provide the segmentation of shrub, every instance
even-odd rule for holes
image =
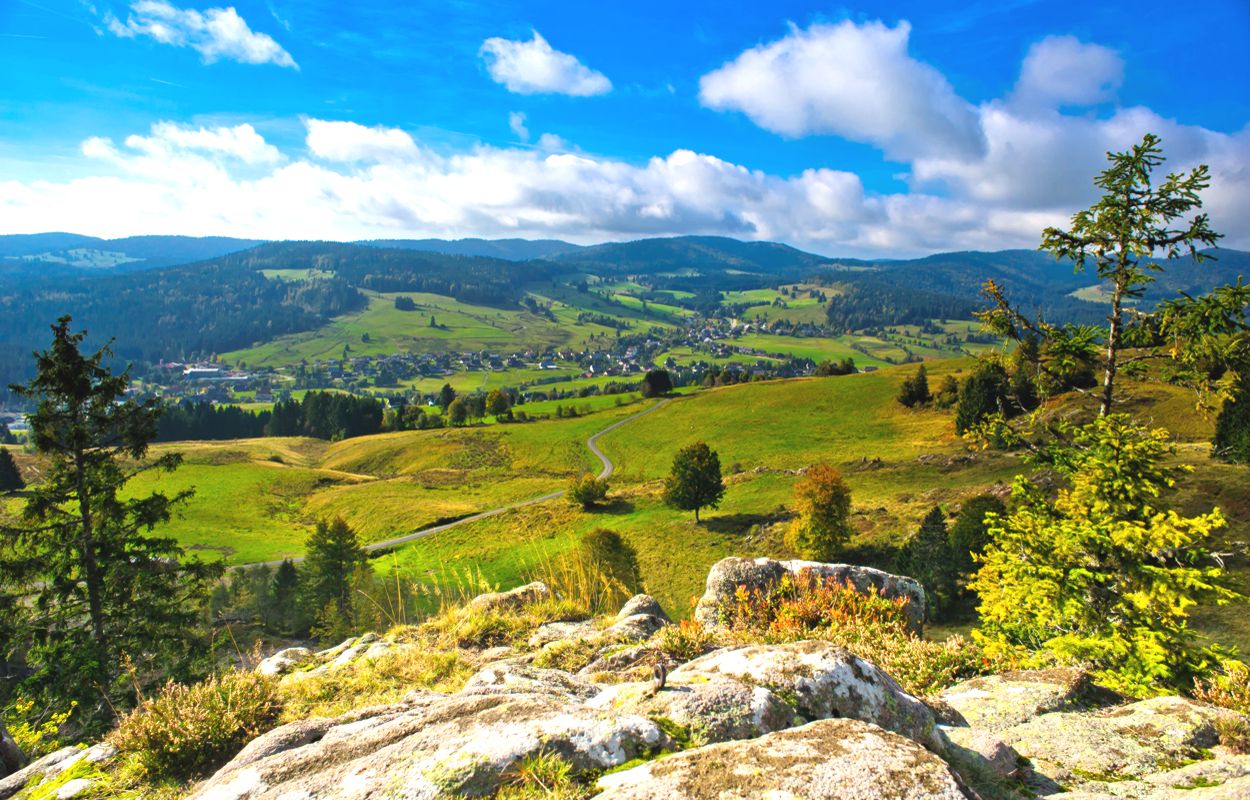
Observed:
[[[278,722],[282,706],[276,680],[251,672],[229,672],[190,686],[169,682],[153,698],[147,699],[122,719],[108,739],[122,752],[132,756],[152,777],[185,780],[203,776],[222,766],[250,740],[270,729]]]
[[[663,627],[651,640],[651,645],[680,662],[686,662],[709,652],[722,644],[719,637],[692,619],[681,619],[678,624]]]
[[[880,667],[897,680],[906,691],[919,695],[933,694],[964,679],[1012,666],[1004,661],[992,662],[977,645],[959,636],[937,643],[916,636],[909,631],[902,597],[892,600],[875,593],[862,592],[850,585],[805,570],[794,576],[787,575],[770,588],[750,590],[741,587],[720,611],[732,639],[737,642],[781,643],[815,638],[831,642]]]
[[[585,510],[591,509],[598,503],[606,499],[609,487],[607,480],[599,480],[592,475],[587,474],[579,478],[573,478],[567,491],[566,498],[571,505],[578,506]]]
[[[70,707],[62,711],[45,710],[42,714],[35,715],[35,701],[18,695],[14,700],[11,710],[4,715],[9,733],[17,747],[30,759],[35,760],[56,750],[63,746],[63,742],[59,739],[60,730],[74,713],[76,703],[71,701]]]
[[[1219,669],[1195,681],[1193,695],[1198,700],[1246,715],[1250,715],[1250,667],[1244,663],[1230,660],[1223,663]]]

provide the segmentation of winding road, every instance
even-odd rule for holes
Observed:
[[[365,545],[365,551],[376,551],[411,542],[466,524],[500,515],[509,511],[557,499],[567,492],[561,490],[481,512],[446,523],[423,528],[401,536]],[[672,398],[666,398],[651,407],[620,420],[595,433],[586,440],[586,447],[603,465],[597,478],[601,480],[608,478],[615,472],[615,463],[597,446],[600,437],[646,415],[653,413],[671,402]],[[283,560],[247,563],[239,566],[278,566]],[[293,557],[287,560],[298,563],[302,561],[304,557]]]

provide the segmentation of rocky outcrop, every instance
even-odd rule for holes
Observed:
[[[1086,671],[1072,668],[1056,668],[1044,670],[1017,671],[971,679],[949,688],[939,696],[940,701],[958,714],[960,724],[988,731],[1000,731],[1028,721],[1041,714],[1060,710],[1073,705],[1091,690],[1090,676]]]
[[[839,719],[821,721],[752,739],[697,748],[599,779],[597,800],[747,800],[751,798],[785,798],[795,800],[966,800],[954,775],[942,760],[909,739],[857,720]]]
[[[932,712],[916,698],[905,692],[893,678],[875,666],[830,643],[819,641],[804,641],[779,645],[757,645],[719,650],[686,663],[672,672],[668,678],[670,684],[677,685],[708,681],[715,677],[729,677],[752,685],[765,687],[787,701],[803,719],[852,718],[875,724],[936,750],[943,747]]]
[[[102,765],[115,758],[118,752],[112,745],[101,743],[86,748],[66,747],[53,752],[0,780],[0,800],[6,800],[16,796],[29,785],[48,789],[44,796],[54,796],[62,800],[81,795],[91,789],[91,781],[87,779],[66,780],[68,771],[81,764]]]
[[[781,580],[786,573],[794,575],[806,570],[825,578],[848,584],[863,592],[876,592],[889,599],[903,598],[906,602],[904,608],[910,628],[918,634],[923,628],[925,605],[924,589],[916,580],[871,568],[842,564],[833,564],[795,560],[780,561],[764,558],[750,559],[730,557],[717,562],[707,576],[705,592],[698,602],[694,616],[704,627],[714,627],[720,624],[720,611],[730,601],[739,587],[744,587],[749,591],[768,588]]]
[[[1220,742],[1214,722],[1233,713],[1177,697],[1159,697],[1098,711],[1060,712],[1045,714],[999,733],[1003,740],[1031,762],[1038,788],[1044,790],[1053,786],[1075,788],[1145,779],[1189,762],[1210,758],[1210,749]]]
[[[628,683],[609,686],[587,704],[593,707],[616,713],[635,713],[654,719],[661,719],[668,723],[670,734],[680,734],[682,744],[704,744],[757,737],[790,727],[800,721],[793,708],[768,689],[728,678],[713,678],[704,682],[681,684],[669,683],[662,691],[656,691],[650,683]]]
[[[269,746],[242,753],[190,796],[199,800],[273,800],[296,797],[341,800],[389,796],[419,799],[490,796],[509,772],[528,757],[555,752],[568,763],[573,774],[609,769],[671,745],[671,741],[656,723],[638,715],[607,716],[565,698],[548,694],[462,694],[449,696],[425,696],[405,707],[382,709],[375,715],[333,723],[311,737],[306,727],[290,733],[281,728],[266,735]],[[284,750],[271,746],[274,741],[293,744]]]
[[[539,580],[504,592],[494,592],[477,596],[469,603],[474,609],[482,611],[514,611],[521,608],[550,598],[552,593],[547,585]]]

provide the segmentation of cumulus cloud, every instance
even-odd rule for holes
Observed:
[[[1112,100],[1123,79],[1124,66],[1122,58],[1113,50],[1096,44],[1084,43],[1072,36],[1050,36],[1033,45],[1025,57],[1018,82],[1013,93],[1013,100],[1019,104],[1058,107],[1063,105],[1088,106]]]
[[[305,121],[307,129],[306,145],[312,154],[324,160],[340,162],[389,162],[415,159],[419,154],[419,149],[410,135],[396,128],[368,127],[349,121],[330,121],[309,119]]]
[[[537,31],[533,31],[533,38],[525,42],[497,37],[485,39],[478,53],[484,61],[491,78],[512,92],[525,95],[551,93],[575,96],[589,96],[608,93],[613,85],[605,75],[584,65],[574,56],[554,49]]]
[[[910,25],[904,21],[892,28],[878,21],[861,24],[848,21],[834,25],[818,24],[806,29],[793,29],[785,38],[749,49],[700,79],[700,100],[707,108],[743,112],[762,128],[791,137],[828,133],[879,146],[890,158],[906,160],[921,154],[976,155],[984,146],[975,108],[957,95],[948,81],[935,68],[911,57],[908,52]]]
[[[282,67],[299,68],[292,56],[269,35],[253,31],[233,7],[207,9],[202,12],[192,9],[181,9],[163,0],[137,0],[131,4],[129,16],[124,22],[110,13],[104,14],[105,25],[110,32],[122,38],[149,37],[160,43],[181,47],[190,47],[199,52],[205,63],[212,63],[223,59],[248,64],[272,63]]]
[[[529,142],[530,133],[526,125],[526,115],[522,112],[511,112],[509,115],[509,128],[521,142]]]

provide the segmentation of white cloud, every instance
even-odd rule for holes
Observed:
[[[329,161],[344,162],[380,162],[399,161],[416,158],[419,154],[419,148],[409,134],[394,128],[368,127],[349,121],[331,121],[308,119],[304,121],[307,128],[306,145],[315,156]]]
[[[849,20],[835,25],[818,24],[806,29],[793,29],[785,38],[749,49],[700,80],[700,101],[710,109],[742,111],[762,128],[791,137],[830,133],[881,147],[889,158],[906,160],[921,154],[966,155],[979,153],[984,145],[974,107],[959,97],[944,76],[928,64],[915,60],[908,53],[909,23],[903,22],[892,28],[878,21],[859,25]]]
[[[509,128],[521,142],[529,142],[530,133],[526,125],[526,115],[522,112],[511,112],[509,115]]]
[[[7,233],[65,229],[105,236],[158,232],[284,238],[554,237],[584,243],[658,235],[709,234],[781,241],[826,254],[906,256],[948,250],[1035,247],[1045,225],[1066,224],[1071,214],[1098,197],[1091,178],[1105,166],[1105,152],[1130,147],[1147,131],[1161,135],[1169,171],[1208,163],[1213,185],[1203,195],[1215,229],[1228,235],[1223,245],[1250,250],[1250,126],[1229,134],[1179,122],[1142,107],[1118,108],[1108,113],[1064,113],[1063,106],[1098,96],[1116,83],[1103,77],[1065,95],[1039,93],[1046,84],[1036,64],[1023,67],[1021,81],[1009,96],[974,107],[953,105],[972,115],[978,143],[975,148],[902,125],[869,135],[867,122],[858,134],[895,154],[910,152],[901,190],[890,193],[867,193],[857,174],[833,169],[808,169],[792,175],[772,175],[689,148],[636,163],[586,153],[552,133],[543,133],[533,145],[436,151],[399,129],[307,118],[304,150],[277,151],[250,126],[196,127],[164,122],[119,144],[96,136],[83,142],[80,178],[68,181],[0,181],[0,217]],[[894,56],[905,55],[906,28],[880,28],[867,37],[894,37]],[[912,104],[915,125],[939,112],[923,108],[904,90],[901,102]],[[849,116],[855,105],[840,94],[830,102]],[[516,113],[508,121],[528,133],[524,116]],[[1029,88],[1034,100],[1023,102],[1019,87]],[[873,26],[851,27],[852,40]],[[832,118],[827,108],[811,118]],[[795,31],[789,39],[816,34]],[[827,45],[832,33],[817,36]]]
[[[556,50],[535,30],[530,41],[520,41],[494,37],[485,40],[479,51],[493,80],[505,86],[509,91],[520,94],[556,93],[577,96],[589,96],[607,93],[613,88],[610,80],[603,74],[587,67],[570,54]]]
[[[1084,43],[1071,36],[1050,36],[1033,45],[1025,57],[1018,82],[1013,93],[1013,101],[1026,105],[1057,107],[1063,105],[1088,106],[1112,100],[1123,79],[1124,66],[1122,58],[1114,51],[1100,45]]]
[[[131,4],[130,13],[124,22],[110,13],[105,13],[104,22],[109,31],[122,38],[149,37],[162,44],[196,49],[206,64],[225,59],[247,64],[271,63],[284,67],[299,69],[292,56],[269,35],[253,31],[233,7],[207,9],[202,12],[192,9],[181,9],[163,0],[137,0]]]

